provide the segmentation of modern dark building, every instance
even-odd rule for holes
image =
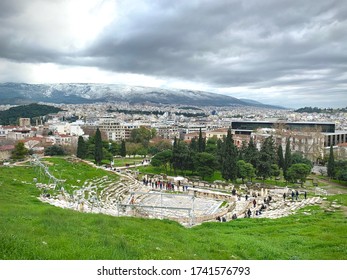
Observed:
[[[254,131],[260,128],[283,128],[289,130],[303,131],[304,130],[311,131],[315,131],[325,133],[335,133],[335,123],[325,122],[280,122],[282,121],[277,122],[255,121],[233,121],[231,124],[231,129],[235,130],[235,134],[250,134],[250,132]]]

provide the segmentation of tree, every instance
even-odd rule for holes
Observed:
[[[273,176],[278,177],[280,174],[280,170],[278,165],[276,164],[272,164],[271,167],[271,176]]]
[[[154,138],[156,134],[156,130],[154,129],[149,129],[143,126],[139,127],[141,128],[134,129],[131,131],[130,140],[131,142],[136,143],[140,143],[146,148],[148,148],[149,142],[152,138]]]
[[[198,152],[199,148],[198,147],[198,143],[196,137],[193,137],[191,140],[190,144],[189,145],[190,150],[193,152]]]
[[[95,134],[95,146],[94,155],[95,163],[98,165],[100,165],[103,159],[103,146],[102,142],[101,133],[98,127]]]
[[[261,176],[264,180],[267,178],[272,176],[272,165],[275,164],[276,160],[276,154],[274,145],[274,141],[272,136],[270,136],[265,139],[262,144],[261,149],[259,153],[258,170],[257,168],[258,174],[258,176]]]
[[[287,174],[289,181],[294,182],[296,182],[298,179],[300,182],[302,187],[307,177],[310,173],[311,169],[308,165],[301,163],[297,164],[293,164],[287,171]]]
[[[198,152],[201,153],[205,151],[206,141],[206,139],[202,136],[202,132],[201,127],[199,131],[198,144]]]
[[[246,149],[245,150],[243,154],[243,158],[246,162],[251,163],[253,167],[257,169],[259,156],[259,152],[254,142],[253,138],[251,138]]]
[[[204,152],[200,153],[197,153],[194,158],[194,165],[199,176],[201,176],[201,177],[203,181],[205,177],[211,177],[213,174],[215,170],[215,157],[212,155],[208,153]]]
[[[335,174],[337,179],[341,181],[347,181],[347,161],[345,160],[340,160],[335,162]]]
[[[77,153],[76,152],[77,157],[82,159],[86,158],[87,154],[87,149],[86,144],[82,136],[79,136],[78,140]]]
[[[155,155],[156,153],[164,151],[170,149],[171,151],[172,147],[172,143],[171,140],[167,139],[160,139],[156,138],[151,141],[148,148],[148,153],[152,155]]]
[[[130,157],[131,154],[134,158],[136,156],[141,148],[143,148],[142,144],[138,143],[133,143],[127,142],[126,145],[126,149],[127,153]]]
[[[44,152],[44,155],[47,156],[56,156],[56,155],[58,156],[65,155],[65,151],[64,150],[61,146],[56,145],[52,145],[54,146],[47,147]]]
[[[12,152],[11,158],[15,160],[21,160],[25,158],[25,157],[28,153],[29,152],[27,148],[25,148],[25,146],[23,142],[18,142],[15,146],[14,150]]]
[[[238,159],[241,160],[245,160],[245,155],[248,145],[246,141],[242,141],[242,144],[240,150],[239,148]]]
[[[125,140],[122,140],[121,142],[120,155],[123,157],[125,157],[127,152],[126,151],[126,145]]]
[[[186,143],[176,138],[175,137],[174,142],[172,149],[172,165],[174,169],[175,174],[177,174],[177,170],[181,170],[182,171],[188,169],[192,170],[194,169],[192,157],[192,154]]]
[[[215,155],[216,155],[217,151],[217,138],[216,136],[212,136],[214,137],[210,138],[206,141],[205,152]]]
[[[235,180],[237,177],[237,149],[233,141],[233,139],[231,133],[231,129],[229,129],[227,135],[223,144],[223,154],[221,166],[222,177],[226,180]]]
[[[288,169],[292,164],[291,152],[290,145],[290,140],[288,137],[286,144],[285,155],[283,167],[283,173],[284,177],[288,182],[288,178],[286,173]]]
[[[237,163],[238,177],[242,179],[242,183],[244,183],[244,179],[250,179],[252,182],[252,178],[255,177],[255,168],[251,165],[253,164],[248,163],[243,160],[238,160]]]
[[[166,174],[168,174],[168,167],[172,166],[170,165],[172,158],[172,151],[170,150],[166,150],[156,154],[151,160],[151,165],[157,167],[163,166],[165,169]]]
[[[283,169],[284,165],[284,160],[283,149],[281,144],[279,144],[277,150],[277,154],[278,164],[279,168]]]
[[[312,169],[313,165],[312,163],[309,159],[305,158],[304,159],[303,153],[299,152],[293,152],[291,156],[292,164],[303,163],[309,165]]]
[[[333,149],[333,145],[330,146],[329,157],[327,167],[327,173],[330,178],[331,178],[335,177],[336,173],[335,166],[335,162]]]

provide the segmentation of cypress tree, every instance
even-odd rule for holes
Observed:
[[[201,127],[199,131],[198,144],[198,152],[200,153],[205,151],[206,141],[205,143],[205,138],[203,138],[202,133]]]
[[[327,168],[327,173],[328,177],[333,178],[335,175],[335,162],[333,150],[333,145],[331,145],[330,148],[328,163]]]
[[[281,144],[280,143],[277,150],[278,166],[283,169],[284,164],[284,160],[283,149]]]
[[[276,153],[275,151],[273,138],[274,137],[270,136],[263,141],[259,155],[258,174],[260,176],[264,179],[271,176],[272,174],[272,166],[276,161]]]
[[[244,160],[248,163],[250,163],[254,166],[253,167],[257,169],[259,156],[259,152],[254,142],[253,138],[251,138],[245,151],[243,156]]]
[[[126,145],[125,140],[122,140],[121,142],[120,155],[123,157],[127,156],[126,155]]]
[[[76,152],[77,157],[82,159],[86,158],[87,150],[86,144],[82,136],[79,136],[78,140],[77,153]]]
[[[194,152],[198,152],[198,145],[196,137],[192,138],[189,146],[191,151]]]
[[[237,149],[233,141],[232,134],[231,136],[231,131],[229,128],[227,135],[223,144],[223,149],[224,155],[222,159],[222,165],[221,167],[222,177],[227,180],[235,180],[237,177]]]
[[[97,165],[100,165],[103,159],[103,147],[102,142],[101,133],[98,127],[95,134],[95,143],[94,158]]]
[[[283,172],[284,178],[288,181],[287,171],[292,164],[292,159],[290,145],[290,140],[288,137],[286,144],[285,154],[283,168]]]

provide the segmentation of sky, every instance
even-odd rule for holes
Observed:
[[[200,90],[255,100],[265,103],[295,108],[307,106],[342,108],[347,106],[347,0],[212,0],[119,0],[0,0],[0,82],[49,83],[103,83]]]

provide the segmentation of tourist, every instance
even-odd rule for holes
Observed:
[[[238,219],[237,218],[237,216],[235,212],[232,216],[232,220]]]
[[[304,195],[304,199],[308,198],[307,197],[307,194],[305,190]]]
[[[299,193],[297,189],[296,191],[296,195],[295,193],[296,196],[296,200],[298,200]]]
[[[250,209],[248,209],[247,214],[248,218],[250,218],[252,213]]]
[[[254,198],[253,203],[254,207],[256,207],[256,200]]]
[[[294,190],[292,190],[291,196],[292,198],[292,202],[294,200],[294,196],[295,196]]]
[[[286,193],[283,193],[283,198],[285,202],[286,197]]]
[[[247,202],[248,198],[248,194],[246,194],[245,199]]]

